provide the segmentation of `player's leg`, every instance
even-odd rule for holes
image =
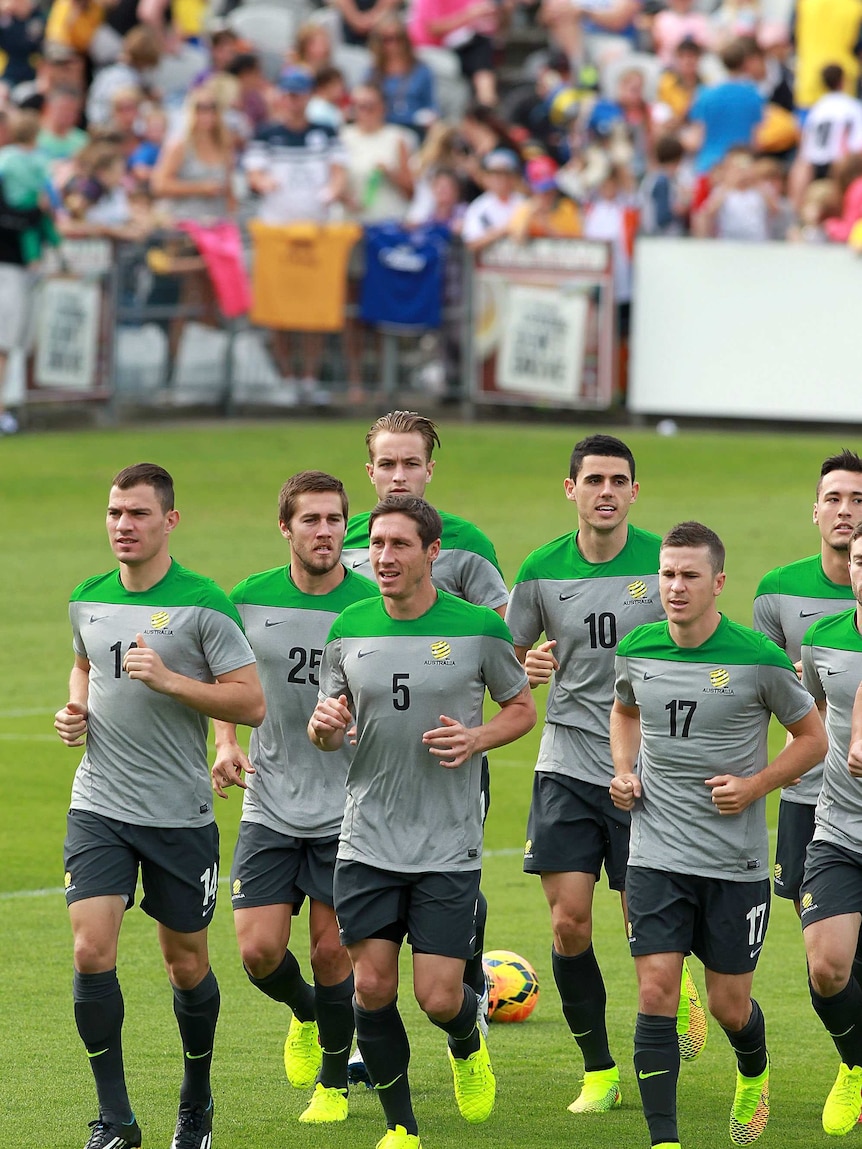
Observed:
[[[484,1037],[488,1035],[488,989],[482,959],[487,921],[488,903],[480,888],[477,897],[476,906],[473,950],[465,965],[464,982],[472,988],[478,999],[477,1018]],[[481,766],[481,797],[483,826],[490,808],[490,773],[487,755],[483,755]]]
[[[496,1085],[486,1045],[477,1022],[475,992],[464,981],[465,958],[471,953],[475,903],[480,877],[480,870],[452,873],[431,873],[420,877],[413,883],[407,911],[407,937],[413,949],[414,991],[419,1005],[432,1022],[447,1033],[449,1056],[459,1110],[468,1122],[477,1123],[486,1120],[493,1109]]]
[[[798,803],[782,798],[779,805],[775,862],[773,868],[773,895],[793,901],[798,916],[800,912],[801,887],[803,879],[806,850],[813,837],[815,825],[814,815],[815,806]]]
[[[118,1149],[141,1145],[141,1134],[130,1105],[125,1078],[122,1044],[124,1003],[116,969],[118,939],[125,909],[134,902],[138,866],[134,853],[122,837],[122,824],[77,809],[69,812],[64,854],[66,877],[66,895],[73,935],[74,957],[73,996],[76,1025],[93,1072],[99,1105],[99,1118],[93,1123],[87,1149],[102,1149],[113,1142]]]
[[[298,880],[305,847],[304,840],[282,834],[259,824],[241,821],[231,869],[231,895],[237,939],[244,968],[252,985],[274,1001],[287,1005],[293,1013],[284,1047],[284,1063],[287,1078],[295,1088],[307,1088],[314,1083],[321,1061],[315,1010],[314,989],[305,979],[297,959],[289,948],[292,916],[298,912],[304,899]]]
[[[851,853],[829,842],[814,841],[809,848],[802,891],[802,917],[812,1003],[842,1058],[838,1075],[825,1103],[822,1116],[824,1131],[833,1134],[845,1134],[855,1126],[862,1111],[862,989],[851,971],[858,942],[862,918],[857,909],[862,891],[862,870]]]

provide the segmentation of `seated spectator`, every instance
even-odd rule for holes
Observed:
[[[369,38],[369,48],[373,57],[373,65],[368,78],[380,87],[384,94],[387,122],[413,128],[421,135],[437,115],[434,78],[429,67],[417,59],[410,39],[402,22],[396,16],[388,16],[382,19]]]
[[[696,173],[701,176],[708,173],[735,147],[748,147],[753,143],[754,133],[763,118],[764,100],[745,71],[748,49],[744,41],[735,40],[723,50],[721,57],[728,74],[724,82],[700,90],[691,107],[689,117],[696,131],[688,143],[697,153],[694,163]]]
[[[518,190],[520,182],[520,163],[518,157],[512,150],[499,148],[486,155],[482,162],[486,191],[470,203],[465,213],[462,229],[462,237],[467,247],[474,251],[479,251],[508,235],[511,221],[515,212],[524,201],[524,197]]]
[[[148,105],[142,114],[143,126],[143,137],[135,150],[128,158],[128,170],[134,181],[134,186],[149,190],[153,171],[164,143],[167,127],[167,115],[159,105]]]
[[[417,46],[440,46],[448,48],[458,54],[462,73],[470,83],[477,102],[487,107],[496,107],[497,93],[493,54],[493,39],[499,28],[500,8],[493,0],[415,0],[410,12],[409,31],[411,42]]]
[[[34,80],[36,75],[32,59],[41,53],[45,32],[45,20],[34,0],[4,0],[0,10],[0,50],[7,56],[0,80],[10,89],[20,83]]]
[[[556,179],[558,165],[547,155],[540,155],[529,160],[526,165],[526,178],[531,193],[530,197],[516,208],[509,223],[510,234],[517,242],[525,242],[528,238],[541,237],[580,237],[582,230],[581,215],[575,203],[560,191]]]
[[[640,188],[640,234],[652,236],[681,236],[687,234],[692,189],[679,177],[685,154],[681,141],[674,135],[664,135],[658,139],[655,146],[654,161]]]
[[[409,158],[416,148],[415,135],[404,127],[385,122],[385,106],[381,90],[375,85],[368,83],[356,86],[352,95],[353,123],[346,126],[340,133],[347,155],[348,204],[352,217],[363,223],[404,219],[415,187]]]
[[[840,217],[827,219],[824,225],[827,237],[832,242],[846,243],[854,227],[862,217],[862,154],[848,155],[844,160],[836,164],[834,170],[841,202],[841,210]]]
[[[306,23],[298,29],[293,49],[289,54],[288,63],[292,66],[301,68],[314,75],[319,69],[333,64],[331,35],[325,26],[315,23]]]
[[[37,150],[52,163],[71,159],[87,144],[89,137],[78,125],[83,104],[83,96],[81,90],[72,87],[58,86],[49,90],[46,95],[37,142]]]
[[[87,118],[90,125],[104,125],[111,117],[111,103],[114,93],[122,89],[138,89],[148,94],[152,85],[152,73],[159,63],[161,52],[159,40],[154,30],[144,25],[139,25],[131,30],[124,38],[122,51],[118,62],[103,69],[97,73],[90,90],[87,102]]]
[[[164,205],[174,219],[208,223],[233,215],[236,205],[232,187],[232,178],[235,165],[233,142],[223,114],[211,85],[204,85],[192,90],[187,100],[180,134],[166,143],[160,152],[151,176],[151,186],[154,195],[166,201]]]
[[[268,83],[257,55],[249,52],[241,52],[236,55],[226,69],[229,75],[235,77],[238,83],[238,107],[248,122],[252,136],[269,118],[269,109],[266,97]]]
[[[311,122],[325,124],[337,132],[344,123],[344,108],[349,98],[346,82],[341,71],[334,67],[328,66],[320,69],[314,74],[314,87],[308,107],[308,117]]]
[[[674,63],[676,51],[685,40],[690,40],[704,49],[711,48],[713,40],[713,32],[709,19],[703,12],[694,10],[694,0],[669,0],[667,7],[656,15],[652,25],[652,34],[655,50],[664,65],[670,67]]]
[[[862,102],[843,91],[844,71],[838,64],[829,64],[822,70],[822,78],[825,94],[815,102],[804,122],[799,153],[791,171],[791,196],[797,204],[801,203],[806,188],[811,181],[827,179],[834,164],[848,154],[862,152]]]
[[[671,130],[677,128],[683,124],[687,118],[693,101],[703,82],[700,75],[700,66],[703,48],[697,41],[690,37],[683,40],[675,49],[671,66],[662,73],[659,79],[657,94],[657,104],[665,106],[671,114],[666,119],[665,127]]]
[[[703,238],[712,238],[742,242],[767,242],[770,238],[770,220],[777,207],[771,189],[758,184],[755,163],[750,148],[736,147],[730,148],[715,175],[712,190],[706,202],[694,216],[692,225],[694,233]]]

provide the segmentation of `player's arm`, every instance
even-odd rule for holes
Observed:
[[[343,694],[336,698],[326,698],[319,700],[307,726],[308,738],[317,749],[324,751],[335,751],[343,746],[346,733],[354,721],[349,707],[347,696]]]
[[[237,740],[237,724],[217,720],[213,723],[216,755],[211,772],[213,786],[218,796],[222,798],[229,797],[223,790],[234,785],[247,789],[242,773],[255,773],[254,768]]]
[[[54,725],[61,740],[69,747],[83,746],[87,732],[89,679],[90,665],[89,660],[82,656],[76,654],[69,682],[69,699],[66,705],[55,714]]]
[[[616,807],[623,810],[631,810],[642,793],[641,781],[635,770],[641,739],[640,711],[638,707],[626,705],[616,698],[611,712],[609,725],[610,745],[615,774],[609,789],[612,800]]]
[[[797,722],[784,726],[792,738],[785,747],[765,769],[750,777],[744,778],[731,775],[718,775],[706,780],[705,784],[712,788],[712,800],[721,815],[739,814],[751,804],[776,789],[790,785],[824,759],[828,748],[828,743],[820,711],[815,703],[805,716]]]
[[[475,755],[506,745],[517,740],[534,727],[537,718],[535,706],[528,685],[524,685],[517,695],[500,704],[500,709],[488,722],[476,727],[468,727],[445,715],[440,716],[441,726],[423,734],[422,741],[432,755],[440,759],[440,764],[449,768],[456,768]]]
[[[157,652],[146,645],[142,634],[137,634],[135,644],[126,653],[123,665],[130,678],[141,681],[155,692],[165,694],[186,706],[213,719],[259,727],[265,715],[265,700],[254,662],[218,676],[213,683],[203,682],[178,673],[167,668]]]
[[[532,689],[540,685],[545,685],[549,683],[554,672],[559,669],[559,662],[553,654],[553,649],[556,645],[556,640],[547,640],[534,649],[529,647],[515,645],[516,656],[523,666],[527,674],[529,684]]]
[[[848,758],[848,766],[851,774],[855,777],[862,777],[862,682],[856,692],[852,715],[850,744]]]

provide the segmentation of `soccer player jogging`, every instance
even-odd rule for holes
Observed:
[[[410,495],[423,499],[437,462],[431,457],[441,441],[433,421],[413,412],[393,411],[379,418],[367,432],[366,441],[369,457],[366,470],[379,500],[394,494]],[[508,593],[492,543],[482,531],[467,520],[439,510],[443,525],[440,553],[434,565],[432,580],[435,586],[471,603],[490,607],[505,617]],[[465,981],[472,986],[479,1000],[480,1023],[487,1037],[487,989],[482,963],[482,955],[487,915],[487,903],[480,889],[478,897],[474,951],[467,963]],[[369,513],[351,516],[345,538],[344,557],[346,565],[369,575]],[[490,801],[488,760],[482,759],[482,787],[483,815],[487,817]]]
[[[184,1072],[173,1149],[212,1149],[212,1104],[210,1072],[220,993],[208,959],[207,930],[216,902],[219,855],[207,753],[207,717],[256,726],[263,720],[265,705],[251,650],[233,604],[213,582],[181,567],[169,554],[170,538],[179,521],[171,476],[161,467],[144,463],[123,469],[112,482],[107,513],[107,534],[120,569],[84,581],[72,594],[70,610],[75,655],[67,704],[56,713],[54,725],[66,746],[87,748],[74,778],[64,851],[66,896],[74,940],[73,996],[76,1023],[95,1078],[100,1110],[85,1149],[127,1149],[141,1145],[141,1133],[127,1094],[121,1041],[124,1006],[116,968],[119,935],[124,913],[133,905],[139,866],[143,882],[142,909],[155,919],[183,1047]]]
[[[814,836],[807,850],[801,894],[801,911],[812,1004],[838,1050],[842,1065],[822,1111],[822,1125],[827,1134],[844,1135],[856,1127],[862,1110],[862,989],[852,971],[857,952],[862,901],[862,744],[858,718],[853,732],[854,705],[862,676],[862,525],[849,536],[849,572],[855,604],[851,609],[815,622],[804,637],[802,649],[803,681],[821,708],[825,708],[828,745],[821,793],[816,807]]]
[[[345,797],[344,785],[351,750],[346,746],[324,763],[307,739],[306,723],[317,701],[319,665],[331,624],[345,606],[380,594],[376,584],[340,564],[349,505],[341,481],[321,471],[304,471],[287,480],[279,495],[279,529],[290,545],[290,564],[250,576],[230,592],[256,656],[267,705],[267,716],[252,736],[248,758],[237,743],[235,725],[217,722],[213,782],[220,797],[231,784],[244,787],[243,810],[231,873],[232,904],[241,957],[251,983],[272,999],[287,1004],[293,1012],[283,1055],[290,1084],[302,1089],[314,1084],[312,1100],[298,1120],[307,1123],[339,1122],[347,1117],[347,1063],[354,1031],[352,970],[348,953],[341,945],[333,907],[332,878]],[[308,896],[312,985],[305,980],[289,944],[292,919]]]
[[[683,957],[691,950],[704,962],[710,1011],[725,1032],[738,1061],[736,1087],[730,1115],[730,1138],[735,1145],[749,1145],[763,1133],[769,1114],[769,1069],[763,1013],[751,993],[754,970],[763,945],[769,915],[768,842],[764,796],[812,768],[827,750],[819,713],[786,654],[761,633],[734,623],[718,612],[716,601],[724,586],[724,547],[716,534],[698,522],[683,522],[662,540],[659,577],[661,598],[668,620],[638,627],[620,642],[616,663],[616,696],[609,730],[616,774],[609,791],[617,807],[632,811],[631,845],[626,882],[630,944],[639,981],[634,1063],[652,1145],[679,1149],[676,1091],[680,1061],[675,1022]],[[772,713],[786,727],[792,739],[772,762],[767,764],[767,730]]]
[[[393,495],[377,504],[370,517],[371,562],[382,597],[348,607],[333,624],[320,667],[320,700],[308,724],[309,738],[322,750],[337,751],[355,722],[356,748],[347,775],[347,798],[335,870],[334,895],[340,930],[354,967],[357,1042],[382,1103],[388,1128],[377,1149],[420,1149],[408,1080],[409,1043],[397,1006],[399,952],[405,936],[413,948],[413,987],[420,1007],[447,1035],[457,1103],[467,1122],[486,1121],[494,1104],[495,1080],[477,1017],[475,992],[464,981],[465,959],[471,955],[482,849],[481,758],[485,751],[513,742],[535,725],[535,706],[505,623],[492,611],[459,600],[433,586],[430,569],[439,555],[442,524],[439,514],[422,499]],[[501,709],[484,723],[482,709],[486,689]]]
[[[801,643],[806,632],[816,619],[843,611],[853,599],[848,566],[848,542],[853,529],[862,521],[862,458],[847,450],[826,459],[821,467],[813,513],[821,538],[819,554],[774,569],[762,577],[754,602],[753,625],[785,650],[801,674]],[[782,791],[779,807],[777,848],[773,873],[773,893],[793,901],[798,912],[806,848],[814,833],[815,810],[823,778],[822,762],[796,784]]]
[[[604,863],[611,888],[621,891],[625,919],[624,889],[630,816],[615,809],[607,793],[613,770],[608,740],[608,723],[613,700],[613,658],[619,639],[638,624],[663,617],[658,591],[659,537],[628,524],[628,514],[638,494],[633,454],[621,440],[607,435],[592,435],[575,444],[564,491],[577,510],[578,528],[529,554],[518,573],[507,616],[519,659],[524,663],[531,686],[552,683],[533,787],[524,864],[525,872],[539,874],[551,913],[553,935],[552,964],[565,1018],[583,1055],[585,1070],[581,1093],[568,1109],[575,1114],[607,1111],[620,1106],[619,1071],[609,1049],[605,1018],[606,990],[592,944],[591,915],[594,889]],[[688,1057],[697,1056],[706,1040],[705,1014],[686,969],[686,992],[681,1000],[680,1041]],[[544,631],[547,641],[531,649]]]

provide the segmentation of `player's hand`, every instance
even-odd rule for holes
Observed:
[[[80,703],[70,701],[60,710],[55,714],[54,726],[60,738],[65,745],[71,747],[76,747],[84,745],[88,727],[88,709]]]
[[[548,684],[554,672],[559,669],[559,662],[552,652],[557,640],[549,640],[526,652],[524,667],[531,688],[540,685]]]
[[[217,747],[216,756],[211,772],[213,787],[218,796],[225,799],[229,797],[223,790],[235,785],[246,790],[247,785],[243,778],[243,773],[256,773],[247,756],[238,744],[234,743]]]
[[[719,775],[706,780],[705,785],[712,787],[712,801],[721,815],[735,815],[744,811],[751,803],[755,797],[751,789],[750,780],[732,775]]]
[[[142,634],[136,634],[136,644],[128,649],[123,660],[123,667],[130,679],[141,681],[151,689],[160,693],[170,693],[170,686],[174,676],[167,668],[159,655],[154,649],[147,646]]]
[[[848,766],[851,776],[859,778],[862,777],[862,739],[850,744],[848,756]]]
[[[457,768],[475,754],[477,737],[475,729],[466,727],[448,716],[440,715],[441,727],[423,733],[422,742],[427,746],[431,754],[440,759],[440,765],[449,768]]]
[[[356,746],[358,741],[357,726],[354,724],[351,729],[347,730],[347,737],[349,742],[351,746]]]
[[[803,665],[801,659],[799,661],[794,663],[794,668],[800,681],[802,680],[803,672]]]
[[[353,717],[348,706],[346,695],[342,695],[337,698],[328,698],[318,702],[309,722],[309,727],[317,740],[324,743],[330,741],[335,734],[346,731],[353,722]]]
[[[609,791],[613,803],[618,809],[629,811],[633,809],[637,800],[642,797],[642,785],[639,777],[634,773],[626,773],[620,775],[616,775],[610,784]]]

